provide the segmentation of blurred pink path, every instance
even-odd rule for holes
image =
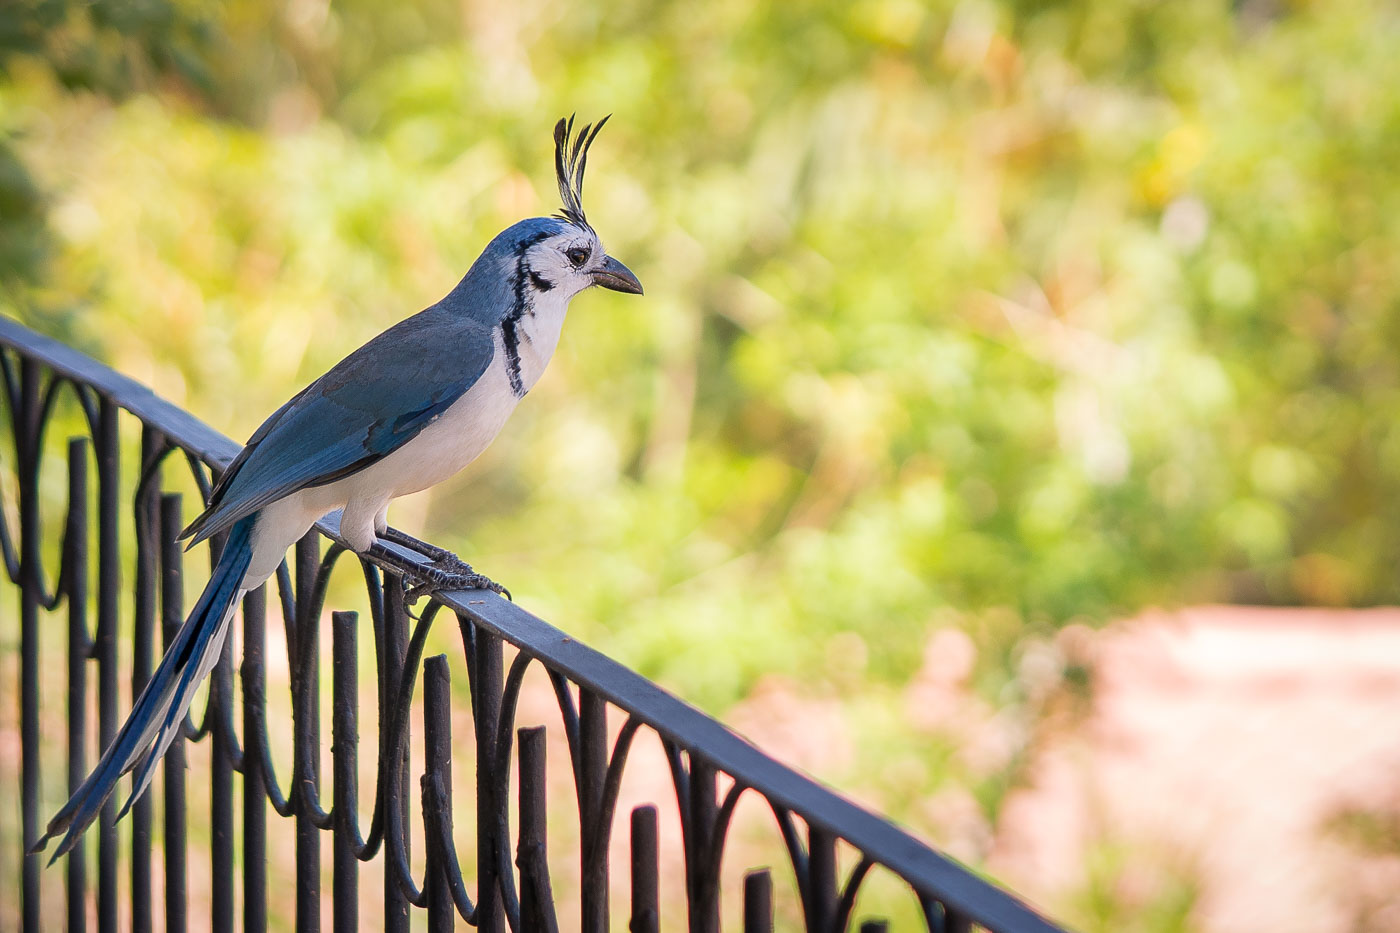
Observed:
[[[1093,704],[1087,718],[1046,738],[1036,751],[1029,788],[1012,793],[988,861],[993,871],[1023,894],[1050,907],[1084,895],[1090,865],[1118,855],[1120,867],[1111,882],[1115,896],[1147,906],[1175,878],[1196,886],[1189,928],[1210,931],[1326,932],[1400,929],[1400,608],[1353,611],[1206,606],[1173,613],[1151,613],[1080,639],[1094,671]],[[1383,841],[1370,851],[1338,825],[1349,812],[1352,826],[1371,826]]]

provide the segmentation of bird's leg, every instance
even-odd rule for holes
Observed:
[[[416,539],[392,527],[386,527],[382,530],[376,531],[376,536],[382,540],[397,544],[416,552],[421,553],[435,563],[449,560],[457,560],[456,556],[446,549]]]
[[[422,596],[441,591],[468,589],[482,589],[491,591],[510,599],[511,595],[506,588],[474,570],[470,565],[448,550],[415,539],[392,528],[387,528],[376,535],[383,540],[400,545],[424,555],[432,561],[429,565],[417,565],[405,574],[405,598],[411,604]],[[409,587],[407,579],[409,575],[419,581]]]

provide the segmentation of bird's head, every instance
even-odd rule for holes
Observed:
[[[535,298],[568,299],[579,292],[595,285],[621,292],[643,294],[641,282],[625,265],[607,254],[597,234],[588,221],[582,208],[582,188],[588,150],[607,119],[585,126],[574,138],[572,118],[560,120],[555,128],[556,173],[563,206],[557,215],[522,220],[501,233],[486,251],[501,256],[514,267],[508,271],[518,297],[527,297],[533,305]]]

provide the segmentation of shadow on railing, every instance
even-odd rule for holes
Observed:
[[[242,614],[241,702],[236,703],[230,647],[214,669],[205,714],[185,726],[190,740],[210,740],[208,874],[212,930],[266,929],[269,907],[267,808],[295,822],[295,928],[319,929],[322,907],[322,833],[329,833],[333,928],[359,929],[361,863],[379,858],[383,876],[383,929],[408,930],[410,907],[423,908],[430,930],[450,930],[458,919],[487,931],[550,931],[558,928],[546,841],[545,728],[515,728],[526,672],[535,663],[544,669],[560,712],[578,817],[577,905],[583,931],[609,930],[609,852],[623,776],[634,740],[641,730],[654,731],[664,751],[679,817],[679,855],[689,931],[719,930],[721,865],[737,804],[751,793],[770,811],[792,871],[805,930],[832,933],[850,928],[861,888],[876,865],[903,880],[929,931],[991,930],[1048,933],[1058,929],[1020,902],[892,825],[769,757],[717,722],[501,597],[475,591],[437,596],[415,620],[404,605],[399,579],[425,556],[393,544],[369,561],[348,553],[330,520],[302,540],[275,579],[287,640],[294,742],[290,774],[276,774],[267,724],[266,589],[247,596]],[[0,319],[0,371],[12,428],[18,542],[0,514],[4,567],[20,591],[21,824],[15,850],[38,837],[41,818],[62,800],[40,798],[41,722],[59,723],[58,672],[40,670],[43,613],[67,609],[67,786],[77,787],[89,766],[89,661],[96,661],[97,739],[104,748],[118,729],[118,680],[128,675],[133,696],[150,676],[158,631],[168,640],[183,619],[181,497],[166,490],[165,470],[181,464],[206,496],[212,476],[237,453],[237,445],[147,389],[57,342]],[[129,845],[121,846],[110,800],[96,828],[96,884],[89,884],[87,845],[66,859],[67,929],[85,929],[93,909],[99,930],[152,929],[154,890],[163,890],[167,930],[187,923],[186,745],[177,741],[164,761],[161,879],[153,878],[153,791],[132,809]],[[368,830],[360,824],[358,775],[358,616],[336,611],[331,626],[331,801],[321,797],[320,626],[331,571],[347,553],[363,575],[376,657],[377,775]],[[661,930],[662,849],[656,807],[642,805],[630,816],[630,931]],[[68,422],[85,426],[67,445],[67,502],[56,581],[48,584],[41,499],[45,431],[72,405]],[[454,731],[447,656],[422,659],[429,629],[444,611],[457,622],[469,686],[471,736]],[[41,916],[41,857],[24,855],[22,871],[0,903],[20,903],[24,930],[52,928],[57,918]],[[772,876],[761,868],[741,880],[743,930],[772,930]],[[409,724],[421,668],[424,736],[417,819],[410,814]],[[131,664],[125,673],[117,664],[124,560],[130,563]],[[453,748],[475,760],[474,800],[453,800]],[[121,411],[140,423],[139,461],[129,475],[122,472]],[[477,844],[464,855],[454,841],[453,814],[470,815]],[[422,820],[422,874],[414,877],[409,826]],[[89,510],[89,461],[96,469],[95,535]],[[133,518],[134,546],[121,538],[127,516]],[[839,872],[838,843],[853,853]],[[609,708],[624,719],[610,734]],[[884,921],[869,920],[860,930],[884,930]],[[464,878],[463,863],[474,866],[474,885]],[[16,875],[0,870],[0,888]]]

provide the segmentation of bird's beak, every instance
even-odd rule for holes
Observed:
[[[606,256],[603,265],[592,273],[593,284],[624,293],[643,294],[643,287],[637,278],[627,267],[611,256]]]

